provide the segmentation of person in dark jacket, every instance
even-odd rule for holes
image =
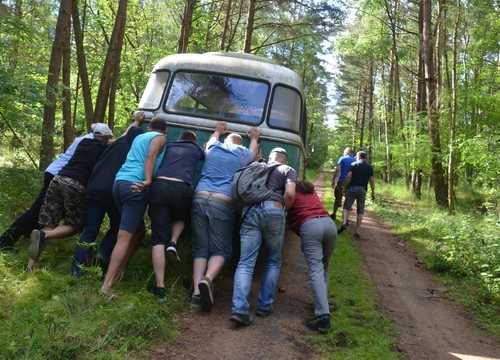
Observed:
[[[84,273],[84,268],[90,266],[92,261],[95,246],[93,246],[97,238],[105,215],[107,214],[110,226],[99,245],[96,257],[104,272],[107,270],[107,265],[115,244],[119,227],[120,219],[120,213],[114,201],[112,191],[114,180],[117,173],[125,161],[126,157],[134,139],[138,135],[143,133],[142,129],[139,127],[144,119],[140,113],[136,113],[135,120],[133,124],[129,127],[124,135],[120,137],[111,145],[106,149],[92,171],[86,190],[86,214],[85,229],[80,238],[76,248],[73,260],[72,275],[81,277]]]
[[[47,190],[46,196],[40,212],[39,220],[42,230],[34,229],[30,235],[30,244],[28,250],[29,257],[28,268],[32,268],[37,262],[41,252],[45,246],[48,239],[63,238],[68,237],[83,230],[85,221],[85,193],[87,184],[94,166],[106,148],[112,133],[109,129],[104,133],[99,133],[94,130],[94,139],[83,139],[77,147],[74,154],[69,161],[52,180]],[[64,225],[58,224],[64,218]]]

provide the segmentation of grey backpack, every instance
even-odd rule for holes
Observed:
[[[250,205],[258,203],[269,197],[272,193],[272,191],[266,187],[267,180],[272,171],[281,164],[268,164],[264,161],[254,162],[236,171],[232,184],[232,188],[231,190],[233,199],[240,202],[245,205]]]

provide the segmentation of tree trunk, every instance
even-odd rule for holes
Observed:
[[[72,11],[73,27],[76,49],[79,78],[81,82],[86,124],[88,129],[90,131],[94,113],[93,108],[92,95],[89,81],[84,48],[83,43],[83,37],[82,28],[79,15],[78,1],[72,1]],[[83,11],[84,15],[85,11]]]
[[[49,64],[46,91],[46,95],[47,101],[44,106],[44,110],[41,139],[40,162],[39,166],[41,170],[45,169],[53,160],[55,154],[54,145],[54,132],[56,104],[56,97],[62,60],[63,47],[65,36],[71,29],[64,27],[68,23],[67,18],[71,16],[71,0],[61,0],[59,12],[51,54],[51,58]]]
[[[369,70],[368,98],[368,129],[366,149],[367,157],[367,162],[373,162],[373,141],[374,109],[373,99],[374,97],[374,84],[375,80],[374,69],[374,60],[373,57],[370,61]]]
[[[106,57],[102,72],[100,86],[98,92],[93,122],[104,122],[106,109],[115,72],[119,71],[120,58],[123,41],[128,0],[120,0],[118,7],[117,14]]]
[[[247,24],[245,33],[244,46],[244,53],[250,53],[251,51],[251,46],[254,27],[255,10],[256,4],[256,0],[249,0],[248,14],[247,19]]]
[[[180,39],[179,37],[178,53],[186,53],[188,48],[189,40],[192,30],[192,22],[193,12],[196,5],[196,0],[187,0],[184,7],[184,11],[182,19],[181,32]]]
[[[231,12],[232,8],[232,0],[228,0],[227,4],[226,11],[221,39],[219,46],[219,48],[222,52],[224,49],[225,43],[229,25]]]
[[[69,30],[65,35],[63,51],[62,74],[62,104],[63,126],[63,133],[64,143],[63,145],[64,151],[70,146],[73,140],[74,133],[71,112],[71,93],[70,89],[71,83],[71,47],[70,43],[71,39],[71,16],[67,16],[65,27]]]
[[[447,206],[446,186],[445,182],[444,173],[441,161],[442,156],[441,151],[438,110],[436,107],[436,82],[434,68],[432,28],[432,0],[423,0],[423,32],[422,41],[424,70],[426,87],[426,99],[428,123],[431,149],[431,161],[432,171],[435,178],[435,183],[434,190],[436,203],[441,206]]]
[[[17,59],[19,51],[19,41],[18,39],[14,39],[11,43],[12,49],[9,59],[9,72],[12,76],[15,73],[17,65]],[[15,7],[15,17],[20,20],[22,19],[22,0],[16,0]]]
[[[454,146],[456,135],[456,122],[458,106],[457,101],[457,88],[458,84],[457,65],[458,39],[458,33],[461,14],[460,1],[457,1],[458,5],[455,24],[454,23],[452,50],[453,57],[452,64],[452,81],[451,85],[452,95],[451,121],[450,128],[449,153],[448,176],[448,212],[452,213],[455,209],[454,183],[455,171],[455,151]]]

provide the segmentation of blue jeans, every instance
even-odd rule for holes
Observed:
[[[120,221],[120,215],[114,203],[105,203],[95,200],[87,199],[86,204],[86,223],[84,231],[79,240],[77,246],[73,260],[73,265],[72,274],[76,276],[84,275],[81,266],[90,266],[94,247],[91,243],[95,243],[105,214],[109,216],[110,227],[103,238],[99,246],[99,254],[106,258],[110,257],[117,239],[118,228]]]
[[[250,207],[249,209],[243,209],[243,213],[247,212],[240,230],[240,238],[241,246],[240,259],[235,273],[232,306],[232,313],[248,314],[249,304],[247,299],[251,288],[254,269],[260,247],[263,245],[265,250],[265,265],[260,287],[257,304],[257,308],[266,310],[271,308],[274,300],[281,267],[281,254],[284,241],[285,225],[285,210],[281,207],[277,207],[275,201],[264,201]]]
[[[232,251],[232,245],[233,225],[235,217],[232,205],[226,203],[220,200],[208,197],[193,196],[191,216],[192,230],[192,255],[193,259],[201,258],[204,259],[209,259],[214,256],[223,256],[226,262],[231,261]]]

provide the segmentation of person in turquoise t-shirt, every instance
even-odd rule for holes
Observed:
[[[143,237],[138,235],[144,231],[144,224],[143,219],[147,205],[147,190],[151,184],[155,173],[163,157],[166,141],[167,126],[164,120],[157,118],[153,118],[149,126],[149,131],[136,137],[133,142],[124,164],[117,173],[113,187],[113,196],[121,215],[121,219],[116,244],[112,253],[109,266],[101,290],[104,295],[111,292],[113,286],[121,271],[127,264],[138,242]]]

